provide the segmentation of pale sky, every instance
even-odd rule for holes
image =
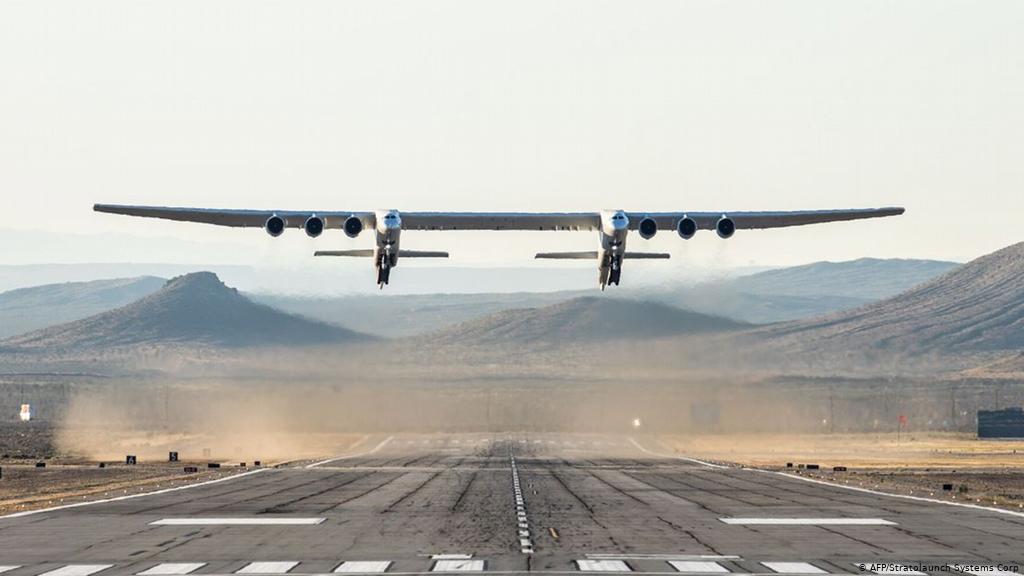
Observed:
[[[0,1],[0,191],[7,211],[0,228],[52,235],[67,246],[0,245],[0,263],[31,261],[232,261],[351,267],[370,277],[369,263],[311,263],[311,249],[371,247],[369,234],[354,241],[333,230],[313,242],[296,230],[275,241],[261,232],[93,214],[93,202],[325,210],[367,209],[501,211],[812,209],[904,205],[904,218],[773,231],[741,231],[727,243],[706,232],[687,243],[667,230],[648,243],[633,236],[632,249],[672,251],[675,260],[653,264],[684,273],[687,263],[744,266],[874,257],[913,257],[967,260],[1024,238],[1024,2],[1014,1],[535,1],[282,1],[66,2]],[[535,250],[593,250],[593,233],[418,233],[403,238],[404,248],[450,250],[457,265],[531,265]]]

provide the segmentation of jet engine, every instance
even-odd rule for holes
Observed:
[[[677,231],[680,237],[687,240],[692,238],[696,233],[698,228],[696,222],[691,218],[685,217],[679,221],[677,225]]]
[[[641,220],[638,226],[638,230],[641,237],[645,239],[649,239],[655,236],[658,228],[655,220],[649,217],[646,217]]]
[[[351,216],[345,220],[343,227],[345,234],[350,238],[355,238],[360,234],[363,229],[363,222],[357,217]]]
[[[312,238],[317,238],[323,231],[325,226],[323,218],[313,215],[306,220],[304,224],[304,229],[307,235]]]
[[[733,236],[736,229],[734,221],[727,217],[723,216],[716,224],[716,231],[719,237],[723,239],[727,239]]]
[[[286,223],[284,219],[276,215],[274,215],[267,219],[264,228],[268,234],[273,237],[277,237],[281,235],[286,227]]]

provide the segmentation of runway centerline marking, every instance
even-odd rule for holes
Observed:
[[[333,573],[385,573],[392,563],[391,561],[345,561],[334,569]]]
[[[632,572],[632,569],[623,560],[576,560],[575,563],[580,571],[589,572]]]
[[[788,574],[827,574],[827,571],[821,569],[807,562],[761,562],[762,565],[777,573]]]
[[[326,518],[286,518],[167,518],[150,522],[149,525],[160,526],[243,526],[266,525],[318,525],[324,522]]]
[[[364,452],[353,454],[345,455],[320,461],[309,464],[305,466],[306,469],[310,469],[318,467],[322,465],[337,461],[359,457],[374,454],[382,449],[394,439],[394,436],[390,436],[384,440],[372,449]]]
[[[258,562],[252,562],[235,572],[235,574],[286,574],[300,562],[294,561],[260,561]]]
[[[162,563],[137,574],[137,576],[173,576],[186,575],[206,565],[204,562],[198,562],[194,563]]]
[[[669,561],[668,563],[679,572],[688,573],[701,573],[705,574],[720,573],[726,573],[730,572],[726,568],[714,561]]]
[[[722,523],[733,525],[876,525],[887,526],[898,525],[894,522],[878,518],[770,518],[739,517],[735,518],[718,518]]]
[[[111,564],[71,564],[63,567],[46,572],[38,576],[90,576],[114,566]]]

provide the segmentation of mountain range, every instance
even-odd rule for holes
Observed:
[[[211,272],[198,272],[168,280],[158,291],[126,305],[79,320],[19,335],[0,342],[4,349],[18,351],[73,351],[146,345],[171,345],[189,347],[227,347],[270,346],[339,343],[365,340],[369,337],[344,328],[285,313],[265,305],[255,303],[224,284]]]

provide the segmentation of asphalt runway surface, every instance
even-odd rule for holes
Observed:
[[[946,565],[966,565],[973,573],[1003,576],[987,567],[1011,573],[1024,559],[1024,516],[855,491],[770,473],[667,457],[654,439],[587,436],[527,435],[396,436],[370,437],[350,454],[324,461],[299,462],[182,490],[0,519],[0,572],[7,576],[112,576],[116,574],[274,574],[482,572],[602,572],[721,574],[915,574],[947,574]]]

